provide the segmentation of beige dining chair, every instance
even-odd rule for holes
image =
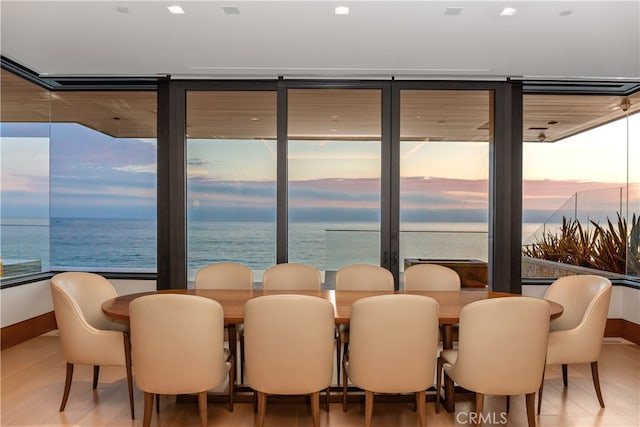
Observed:
[[[297,263],[281,263],[268,268],[263,275],[262,285],[264,290],[321,290],[321,276],[319,271],[315,268],[308,265]]]
[[[443,350],[438,358],[436,412],[439,412],[442,372],[462,387],[476,393],[475,412],[480,419],[485,395],[526,395],[527,418],[529,427],[535,427],[535,416],[534,407],[535,393],[543,376],[550,318],[550,305],[546,300],[529,297],[505,297],[474,302],[467,305],[460,312],[459,344],[457,350]]]
[[[438,304],[434,299],[424,296],[400,294],[372,296],[360,299],[353,304],[350,323],[350,344],[348,352],[343,355],[343,410],[347,411],[347,388],[349,378],[353,385],[365,390],[365,426],[369,427],[372,421],[374,393],[415,393],[415,399],[420,425],[425,426],[425,390],[433,385],[435,363],[438,341]]]
[[[251,290],[253,287],[253,273],[251,269],[243,264],[231,262],[221,262],[207,265],[201,268],[196,272],[194,286],[195,289],[242,290]],[[244,363],[243,328],[241,323],[236,326],[236,341],[240,343],[240,381],[244,382]],[[228,336],[228,327],[226,327],[225,332]],[[227,335],[224,340],[229,340]]]
[[[199,412],[202,427],[207,425],[207,392],[223,384],[224,380],[229,376],[228,386],[229,410],[233,412],[233,381],[234,367],[233,356],[228,361],[224,349],[223,341],[224,331],[224,316],[222,306],[214,300],[192,295],[166,294],[158,294],[136,298],[130,304],[130,321],[133,361],[136,367],[136,384],[144,393],[144,427],[150,426],[154,398],[158,395],[172,395],[192,393],[198,393]]]
[[[129,336],[125,325],[116,323],[102,313],[101,303],[118,295],[109,280],[99,275],[85,272],[66,272],[55,275],[51,280],[50,286],[55,316],[60,335],[62,348],[66,361],[66,377],[62,401],[59,410],[64,411],[69,396],[73,375],[74,365],[93,365],[93,390],[97,389],[100,366],[125,366],[128,387],[131,416],[134,420],[133,386]]]
[[[257,426],[262,427],[265,419],[267,394],[288,395],[310,394],[314,427],[320,426],[319,405],[319,392],[327,389],[331,383],[333,372],[332,358],[334,341],[335,316],[333,306],[328,300],[316,297],[303,295],[268,295],[249,300],[244,307],[246,366],[246,375],[249,386],[257,392],[258,403],[257,414]]]
[[[403,289],[406,291],[459,291],[461,288],[461,281],[458,273],[454,270],[448,267],[436,264],[415,264],[406,269],[403,274]]]
[[[380,266],[367,264],[353,264],[341,268],[336,272],[335,287],[337,291],[350,290],[361,291],[361,290],[384,291],[394,292],[394,278],[390,271]],[[348,350],[349,340],[349,324],[339,324],[336,336],[336,360],[337,382],[339,386],[341,377],[341,355]]]
[[[558,278],[547,290],[544,298],[563,305],[563,313],[551,322],[546,361],[547,365],[561,364],[564,388],[568,386],[567,371],[568,364],[575,364],[590,363],[593,382],[597,397],[601,408],[605,407],[600,386],[597,362],[600,354],[611,296],[611,282],[606,278],[595,275],[575,275]],[[540,413],[544,381],[540,386],[538,400],[538,413]]]

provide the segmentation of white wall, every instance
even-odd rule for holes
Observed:
[[[49,285],[49,280],[45,280],[4,289],[0,290],[0,326],[4,327],[41,315],[53,311],[51,296]],[[119,295],[140,292],[151,291],[156,289],[156,281],[152,280],[110,280]]]

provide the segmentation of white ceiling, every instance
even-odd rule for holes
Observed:
[[[493,78],[516,77],[535,78],[640,79],[640,1],[372,1],[179,1],[2,1],[0,5],[1,22],[0,45],[2,55],[44,76],[144,76],[169,74],[177,78],[284,77],[373,78]],[[172,16],[166,8],[173,4],[180,4],[187,14]],[[498,16],[505,6],[518,8],[517,15],[509,17]],[[350,16],[334,15],[334,6],[350,6]],[[464,7],[460,16],[448,16],[444,14],[447,7]],[[238,6],[240,15],[226,15],[222,6]],[[123,14],[117,8],[129,10]],[[562,17],[562,11],[572,12]]]

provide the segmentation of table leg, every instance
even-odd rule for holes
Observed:
[[[240,362],[237,354],[237,331],[236,324],[226,324],[227,330],[229,346],[229,350],[231,354],[236,362],[235,367],[239,366]],[[236,372],[234,372],[234,377],[239,378]]]
[[[444,392],[444,399],[442,403],[446,411],[451,413],[455,411],[454,388],[454,383],[452,379],[445,374],[443,374]],[[448,350],[453,348],[453,324],[444,324],[442,327],[442,332],[443,350]],[[439,389],[437,398],[440,398],[440,391]]]

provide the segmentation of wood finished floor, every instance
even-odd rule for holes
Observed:
[[[65,413],[58,412],[65,375],[65,361],[62,355],[59,338],[54,334],[48,334],[3,351],[1,355],[1,379],[0,426],[137,426],[142,424],[142,394],[138,390],[135,395],[136,421],[129,418],[127,391],[123,368],[103,368],[97,392],[91,390],[92,368],[78,365]],[[606,339],[599,363],[601,383],[607,409],[600,409],[593,388],[588,366],[569,366],[569,388],[563,389],[559,367],[548,367],[541,415],[537,417],[537,426],[548,427],[592,426],[607,427],[640,427],[640,347],[620,339]],[[196,403],[177,403],[170,397],[164,396],[161,401],[160,415],[153,413],[152,426],[186,427],[200,425]],[[268,403],[265,427],[312,426],[309,406],[303,403]],[[418,420],[409,403],[378,403],[374,406],[373,427],[418,426]],[[254,426],[254,415],[252,405],[248,403],[236,404],[234,413],[228,413],[226,404],[210,403],[208,410],[209,425],[229,427]],[[427,403],[427,425],[432,427],[467,425],[466,412],[472,409],[472,394],[457,398],[455,414],[443,412],[435,414],[433,402]],[[343,413],[341,404],[331,404],[330,412],[321,411],[321,425],[332,427],[364,426],[363,404],[352,403],[347,413]],[[512,398],[511,410],[507,417],[507,426],[527,426],[523,396]],[[488,396],[485,400],[485,413],[493,414],[493,422],[484,425],[501,425],[504,398]]]

